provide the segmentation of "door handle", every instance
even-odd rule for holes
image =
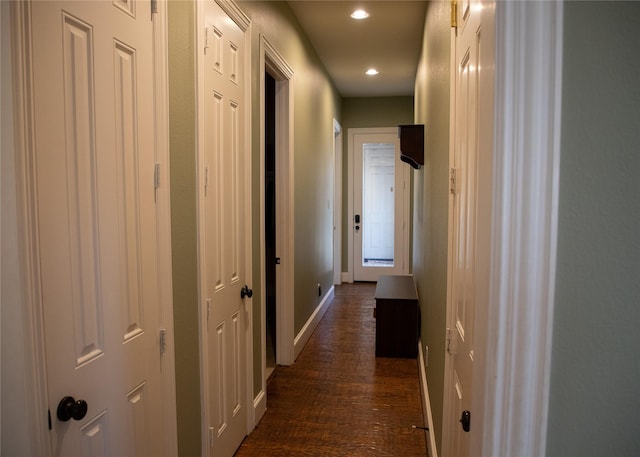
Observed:
[[[77,421],[82,419],[86,416],[88,409],[87,401],[81,400],[75,400],[73,397],[65,396],[60,401],[57,408],[57,418],[61,421],[65,422],[73,419]]]
[[[243,299],[246,297],[251,298],[253,294],[252,288],[251,290],[248,286],[249,285],[245,285],[241,290],[241,299]]]
[[[464,432],[469,432],[470,430],[470,413],[468,410],[464,410],[461,417],[460,422],[462,426]]]

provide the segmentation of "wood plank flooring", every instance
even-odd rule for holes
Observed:
[[[236,453],[237,457],[250,456],[426,456],[425,432],[411,426],[424,424],[422,413],[417,361],[412,359],[375,358],[375,320],[373,316],[375,284],[358,283],[336,286],[335,299],[294,365],[290,367],[278,367],[268,384],[267,412],[254,432],[247,437]]]

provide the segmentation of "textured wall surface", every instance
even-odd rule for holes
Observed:
[[[640,99],[637,25],[640,21],[640,4],[635,2],[566,2],[564,8],[564,35],[561,160],[556,288],[547,451],[547,456],[592,455],[625,456],[640,455],[640,435],[638,431],[637,411],[640,406],[640,331],[640,193],[638,185],[640,172]]]
[[[446,2],[430,2],[428,6],[420,61],[416,78],[415,101],[415,122],[425,124],[425,166],[414,172],[414,203],[413,270],[420,298],[421,310],[421,341],[429,347],[427,377],[437,449],[441,449],[444,382],[447,282],[447,266],[449,147],[450,47],[450,4]]]
[[[198,304],[197,247],[196,190],[196,116],[195,93],[195,4],[189,1],[173,1],[168,3],[169,35],[169,86],[170,132],[171,202],[173,291],[174,317],[178,442],[179,456],[201,455],[201,413]]]

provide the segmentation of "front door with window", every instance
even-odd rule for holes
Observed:
[[[409,195],[408,185],[409,179],[409,167],[399,160],[399,145],[396,127],[382,129],[349,129],[353,158],[353,216],[352,220],[353,240],[353,272],[355,281],[377,281],[379,275],[404,274],[408,272],[407,246],[408,242],[407,206]]]

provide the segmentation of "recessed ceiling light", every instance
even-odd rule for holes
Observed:
[[[359,10],[354,11],[351,15],[351,18],[359,20],[364,19],[369,17],[369,13],[364,10],[359,9]]]
[[[379,74],[379,72],[378,70],[374,68],[369,68],[365,73],[365,74],[370,76],[374,76]]]

